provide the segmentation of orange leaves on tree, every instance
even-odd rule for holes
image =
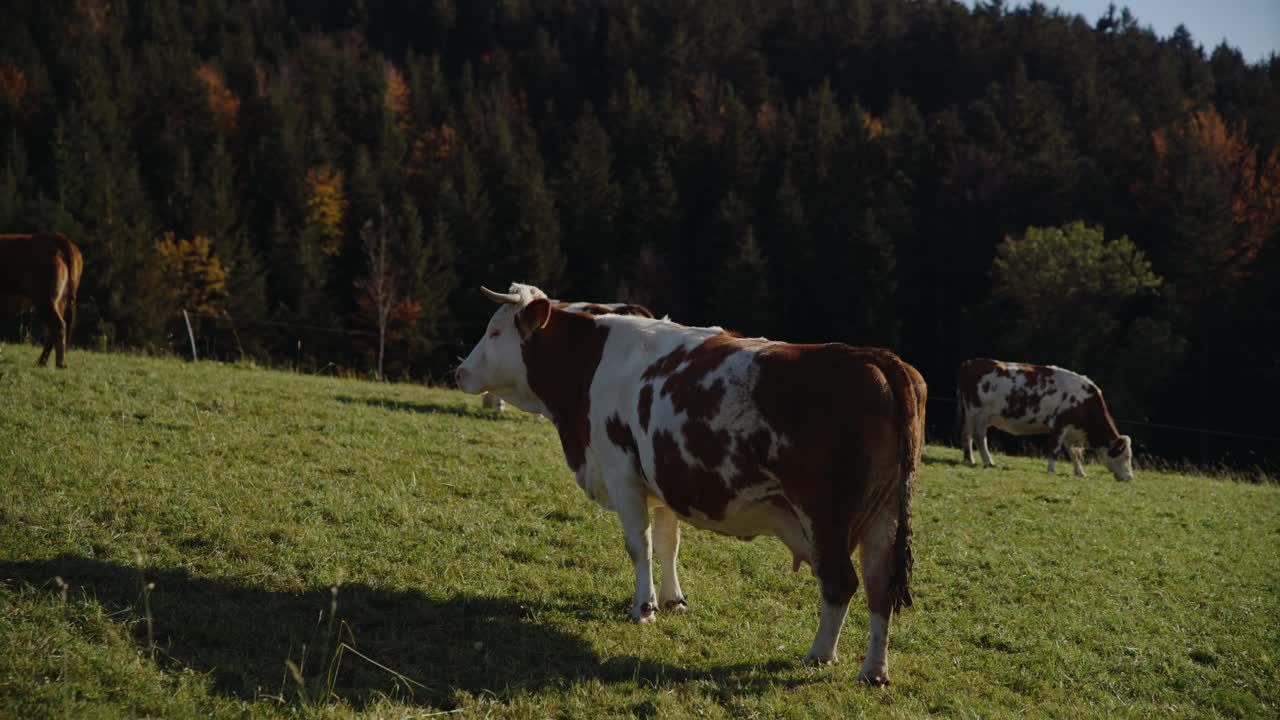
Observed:
[[[307,208],[307,224],[318,231],[321,238],[321,251],[328,255],[336,255],[341,249],[344,216],[348,203],[344,189],[344,177],[342,172],[326,166],[309,168],[306,175],[306,182],[308,187]]]
[[[395,117],[397,126],[402,130],[408,130],[410,115],[410,89],[404,78],[403,73],[391,63],[386,63],[386,88],[384,94],[384,103],[387,108]]]
[[[104,36],[110,32],[110,16],[112,7],[110,0],[75,0],[74,5],[75,12],[69,15],[67,28],[68,32],[74,39],[86,32],[99,36]]]
[[[1245,121],[1232,130],[1214,107],[1192,112],[1178,124],[1152,132],[1152,141],[1157,161],[1156,175],[1153,189],[1159,191],[1175,182],[1173,174],[1180,158],[1192,153],[1199,161],[1198,167],[1216,182],[1230,201],[1232,219],[1241,232],[1241,240],[1232,251],[1234,257],[1247,263],[1256,258],[1265,243],[1280,223],[1280,156],[1275,149],[1265,158],[1248,142]]]
[[[197,75],[203,86],[218,129],[225,134],[234,133],[237,127],[240,102],[226,85],[224,79],[217,69],[208,63],[204,63],[197,70]]]
[[[885,131],[883,121],[873,115],[869,112],[863,112],[861,121],[863,129],[867,133],[867,137],[872,140],[877,139],[884,135]]]
[[[163,272],[164,284],[174,302],[181,308],[200,313],[215,314],[221,311],[228,294],[229,267],[225,266],[213,251],[212,243],[208,237],[198,235],[191,239],[177,239],[171,231],[156,240],[155,246]]]
[[[408,163],[406,167],[406,173],[413,176],[428,174],[432,168],[449,162],[461,148],[461,139],[455,130],[446,123],[437,128],[428,128],[413,142]]]
[[[759,107],[755,115],[755,123],[757,132],[762,136],[772,136],[778,125],[779,115],[777,109],[772,103],[765,101]]]
[[[0,95],[13,113],[19,113],[23,111],[24,103],[28,90],[28,84],[25,71],[19,68],[8,66],[0,68]]]

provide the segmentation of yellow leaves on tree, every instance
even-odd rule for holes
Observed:
[[[226,85],[222,75],[210,63],[204,63],[197,69],[197,75],[203,86],[218,130],[226,134],[234,133],[237,128],[240,102]]]
[[[410,115],[410,90],[401,71],[392,64],[386,63],[386,89],[384,95],[384,103],[388,110],[392,112],[396,119],[396,124],[402,130],[408,130]]]
[[[1254,259],[1280,222],[1280,156],[1275,149],[1264,159],[1256,149],[1247,142],[1246,124],[1242,121],[1233,131],[1214,107],[1194,112],[1172,127],[1154,131],[1152,136],[1157,162],[1155,189],[1168,188],[1174,181],[1172,175],[1180,161],[1190,154],[1198,160],[1198,169],[1216,182],[1230,202],[1232,219],[1241,232],[1241,241],[1232,253],[1246,263]]]
[[[230,271],[214,253],[210,239],[199,235],[191,239],[177,239],[173,232],[166,232],[155,244],[156,249],[163,272],[164,284],[175,304],[182,309],[207,314],[220,313],[228,295],[228,282]]]
[[[10,66],[0,67],[0,95],[13,113],[19,113],[23,111],[24,103],[28,89],[27,77],[24,70]]]
[[[433,167],[447,163],[461,148],[461,139],[455,130],[446,123],[437,128],[428,128],[413,143],[405,172],[412,176],[428,174]]]
[[[344,189],[344,177],[342,172],[327,166],[310,168],[305,176],[308,188],[307,207],[307,225],[317,231],[321,239],[321,250],[327,255],[337,255],[341,248],[344,216],[348,203]]]

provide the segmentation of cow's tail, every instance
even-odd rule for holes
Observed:
[[[895,612],[912,605],[911,582],[914,560],[912,551],[911,502],[919,471],[924,432],[924,412],[927,389],[922,378],[905,363],[892,354],[888,354],[888,360],[882,368],[890,382],[897,402],[900,419],[898,498],[898,524],[894,542],[889,587],[891,610]]]
[[[65,316],[67,341],[69,345],[73,335],[77,316],[77,295],[83,271],[83,260],[82,255],[76,247],[64,236],[59,235],[62,241],[60,248],[65,257],[69,272]]]

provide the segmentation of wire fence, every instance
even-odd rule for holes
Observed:
[[[178,355],[218,361],[249,361],[269,367],[283,367],[296,372],[371,378],[375,377],[377,333],[371,330],[317,325],[273,319],[237,319],[226,313],[216,314],[185,311],[174,316],[168,349]],[[1280,476],[1280,436],[1114,416],[1117,426],[1135,438],[1135,454],[1166,463],[1182,463],[1207,468],[1254,468],[1273,477]],[[456,323],[437,328],[442,338],[432,342],[425,351],[389,341],[385,360],[389,379],[437,385],[450,385],[448,374],[440,368],[452,368],[474,343],[460,336],[468,328]],[[930,440],[956,446],[960,440],[954,424],[956,397],[931,394],[926,419]],[[1021,454],[1043,454],[1048,448],[1044,437],[1020,438],[1000,433],[991,434],[991,444],[1000,451]],[[28,317],[18,323],[23,338],[32,338],[33,319]]]
[[[1118,427],[1134,437],[1135,453],[1151,461],[1193,464],[1202,468],[1225,468],[1256,469],[1273,477],[1280,473],[1280,437],[1227,430],[1123,418],[1112,416]],[[954,422],[957,398],[945,396],[930,396],[927,401],[945,406],[948,410],[944,412],[930,408],[925,417],[935,443],[945,439],[947,444],[959,446],[958,430]],[[1046,452],[1048,443],[1043,436],[1030,438],[998,434],[989,436],[993,446],[1020,454],[1040,454]],[[1191,438],[1195,439],[1195,448],[1190,448],[1186,442]]]

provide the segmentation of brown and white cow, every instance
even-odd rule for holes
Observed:
[[[46,365],[51,351],[56,350],[56,367],[66,368],[65,357],[69,333],[73,329],[76,315],[76,297],[82,274],[83,262],[79,248],[61,233],[31,234],[0,235],[0,296],[12,295],[21,296],[32,303],[44,326],[46,340],[37,364]]]
[[[676,572],[680,521],[740,538],[775,535],[793,552],[793,569],[807,561],[821,586],[819,627],[805,662],[824,664],[835,661],[839,634],[858,579],[850,556],[858,548],[870,615],[870,640],[859,678],[876,685],[887,682],[887,640],[891,613],[911,604],[910,504],[923,441],[923,383],[913,369],[887,350],[840,345],[796,345],[728,335],[719,328],[686,327],[672,322],[613,314],[595,316],[559,310],[538,288],[517,284],[504,294],[481,290],[500,305],[481,340],[456,372],[457,386],[468,392],[494,391],[522,409],[549,417],[557,428],[568,465],[588,498],[618,513],[636,575],[631,618],[651,623],[658,608],[682,610],[686,605]],[[662,571],[661,594],[655,597],[650,558],[656,546]]]
[[[615,314],[654,318],[653,314],[647,307],[638,304],[620,303],[610,303],[576,302],[556,300],[551,300],[556,308],[571,312],[579,312],[594,315]],[[504,410],[505,402],[495,394],[486,392],[482,396],[482,405],[485,409]]]
[[[1052,446],[1047,470],[1053,474],[1058,453],[1067,446],[1077,476],[1084,476],[1081,446],[1101,451],[1105,463],[1118,480],[1127,481],[1133,479],[1131,438],[1118,432],[1099,388],[1085,376],[1057,367],[974,358],[963,362],[958,371],[958,406],[957,417],[965,460],[974,464],[973,442],[976,437],[984,465],[993,466],[986,439],[987,429],[995,427],[1015,435],[1052,434]]]

